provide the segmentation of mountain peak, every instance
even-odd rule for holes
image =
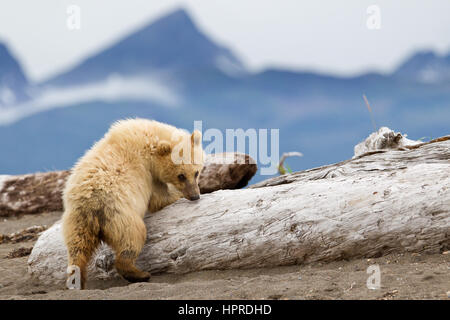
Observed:
[[[20,65],[10,52],[7,46],[0,42],[0,107],[10,105],[27,99],[26,89],[28,86],[28,82]]]
[[[179,8],[164,16],[158,19],[158,21],[173,21],[186,22],[193,23],[187,11],[183,8]]]
[[[8,62],[15,61],[8,48],[5,43],[0,42],[0,63],[4,63]]]
[[[147,25],[135,33],[144,33],[148,31],[152,32],[151,31],[156,28],[164,30],[165,29],[181,28],[180,32],[181,31],[192,31],[199,32],[197,28],[186,10],[182,8],[180,8],[151,22]]]
[[[424,50],[416,53],[409,58],[395,71],[394,76],[404,80],[425,83],[437,83],[446,81],[450,81],[450,55],[446,56],[441,56],[430,50]]]
[[[215,43],[199,30],[188,14],[184,9],[178,9],[173,12],[160,18],[126,37],[98,54],[91,57],[70,71],[50,81],[51,84],[64,85],[97,81],[107,78],[110,74],[129,75],[148,75],[158,71],[193,72],[200,72],[204,70],[218,70],[225,73],[238,73],[244,69],[239,60],[227,49]]]

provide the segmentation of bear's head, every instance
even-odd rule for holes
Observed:
[[[158,168],[158,178],[164,183],[171,184],[187,199],[192,201],[200,199],[200,190],[198,185],[198,181],[203,165],[203,160],[204,156],[202,146],[202,136],[200,131],[196,130],[191,134],[187,133],[175,135],[171,142],[165,141],[159,141],[156,150],[156,163],[155,167]]]

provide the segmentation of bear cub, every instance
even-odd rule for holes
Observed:
[[[134,264],[146,240],[146,228],[143,218],[147,211],[154,212],[174,202],[183,197],[189,200],[197,200],[200,196],[198,178],[203,166],[203,151],[201,145],[201,133],[196,130],[192,134],[167,124],[145,119],[120,120],[112,125],[108,132],[76,163],[66,184],[63,194],[64,209],[63,220],[63,237],[68,250],[68,273],[76,272],[72,266],[77,266],[80,271],[81,289],[85,287],[87,276],[87,266],[92,255],[102,240],[115,251],[115,266],[119,274],[130,282],[148,281],[150,273],[139,270]]]

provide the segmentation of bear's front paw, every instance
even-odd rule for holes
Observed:
[[[140,282],[148,282],[148,281],[150,278],[150,273],[141,271],[140,272],[128,273],[123,274],[122,276],[128,281],[133,283]]]

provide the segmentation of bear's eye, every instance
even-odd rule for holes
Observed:
[[[199,172],[197,170],[195,173],[195,178],[197,178],[199,174]]]
[[[186,179],[185,175],[184,174],[180,174],[179,173],[178,178],[180,181],[185,181]]]

